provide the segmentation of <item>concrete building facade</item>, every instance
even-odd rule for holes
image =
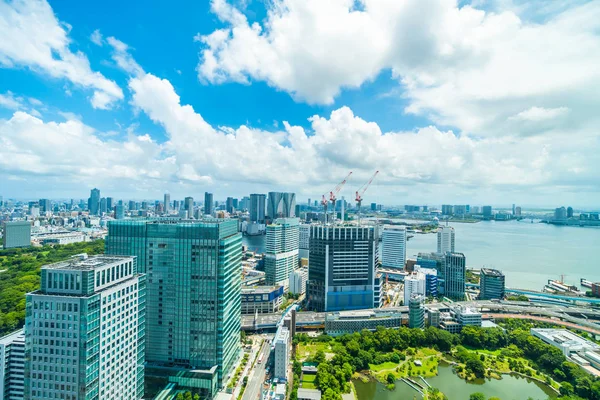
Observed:
[[[437,254],[445,254],[448,252],[455,252],[455,231],[453,227],[447,226],[443,226],[438,228],[437,233]]]
[[[10,248],[29,247],[31,244],[31,223],[28,221],[8,221],[3,223],[3,247],[6,249]]]
[[[299,241],[299,218],[279,218],[266,227],[265,277],[267,285],[283,285],[287,291],[289,287],[289,278],[290,274],[298,265]]]
[[[0,339],[0,400],[22,400],[24,397],[24,379],[25,357],[25,335],[23,329],[21,329],[1,338]]]
[[[382,252],[381,256],[382,266],[388,268],[404,269],[406,258],[406,242],[407,236],[405,227],[387,227],[383,229],[382,242]]]

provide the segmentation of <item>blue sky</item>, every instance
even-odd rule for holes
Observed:
[[[107,196],[158,199],[165,190],[179,197],[213,191],[218,198],[279,189],[297,191],[300,198],[316,197],[330,189],[351,170],[354,175],[345,195],[349,197],[377,169],[381,171],[372,199],[389,203],[475,203],[597,206],[600,140],[597,131],[600,79],[596,66],[600,60],[599,2],[572,1],[542,2],[492,1],[463,1],[309,0],[178,2],[68,2],[21,0],[0,3],[0,71],[0,193],[6,197],[86,197],[90,187],[100,187]]]

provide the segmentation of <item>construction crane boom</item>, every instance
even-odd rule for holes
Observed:
[[[352,174],[351,170],[348,175],[331,191],[330,192],[330,199],[328,199],[332,202],[333,208],[333,219],[335,222],[336,210],[336,206],[337,196],[340,192],[343,187],[346,183],[349,178]]]
[[[379,172],[380,171],[376,171],[372,176],[368,182],[359,188],[356,192],[356,196],[355,200],[357,204],[358,218],[360,224],[360,212],[362,204],[363,197],[362,197],[373,181]]]

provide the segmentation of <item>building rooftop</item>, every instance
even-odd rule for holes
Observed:
[[[21,341],[25,342],[24,341],[24,333],[23,329],[21,329],[7,335],[3,337],[0,337],[0,345],[5,345],[13,342],[21,337]]]
[[[588,340],[565,329],[550,329],[532,328],[531,333],[543,339],[543,340],[556,346],[560,346],[564,348],[569,348],[570,351],[591,350],[596,351],[600,350],[600,345],[599,345]]]
[[[485,268],[481,268],[481,274],[484,274],[490,276],[494,276],[498,277],[503,276],[505,275],[500,271],[495,269]]]
[[[299,399],[320,400],[321,398],[321,394],[320,390],[316,389],[315,389],[298,388],[298,392],[297,396]]]
[[[69,270],[90,271],[108,265],[116,264],[128,259],[133,259],[133,257],[121,256],[98,255],[89,257],[74,257],[66,261],[64,261],[46,265],[42,267],[43,269],[62,270]]]
[[[268,294],[274,291],[279,290],[280,286],[281,285],[275,285],[273,286],[264,286],[246,287],[242,288],[242,293],[245,294]]]

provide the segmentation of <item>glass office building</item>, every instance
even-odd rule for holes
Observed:
[[[54,399],[75,400],[127,400],[144,398],[145,298],[145,275],[137,273],[135,257],[94,256],[94,257],[72,258],[66,261],[44,266],[41,271],[41,289],[26,295],[25,352],[25,389],[24,398],[30,400]]]
[[[453,300],[461,301],[465,299],[466,284],[466,260],[464,254],[448,252],[445,255],[444,276],[445,284],[444,289],[445,287],[444,295]]]
[[[287,291],[289,287],[289,275],[298,265],[299,243],[299,218],[281,218],[276,220],[266,228],[265,278],[268,285],[283,285]]]
[[[152,220],[127,220],[111,221],[108,225],[109,233],[106,239],[106,254],[137,256],[140,268],[148,277],[147,333],[146,359],[150,370],[169,376],[170,381],[202,391],[203,397],[212,397],[226,382],[240,353],[241,305],[241,268],[242,246],[237,220],[208,219],[201,221],[191,221],[176,219],[156,219]]]

